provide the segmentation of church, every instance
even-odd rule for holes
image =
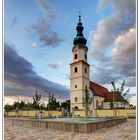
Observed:
[[[93,98],[92,102],[89,106],[89,113],[92,117],[92,115],[95,109],[111,109],[113,104],[116,102],[118,102],[120,108],[121,107],[125,108],[129,107],[129,103],[121,96],[116,100],[115,95],[114,93],[109,91],[107,88],[100,85],[94,82],[90,81],[90,66],[88,63],[88,48],[86,45],[87,41],[83,34],[84,27],[83,26],[81,21],[81,17],[79,14],[79,21],[76,28],[77,32],[77,34],[75,38],[74,38],[72,51],[73,57],[73,61],[70,65],[70,89],[71,113],[73,109],[74,110],[84,110],[85,106],[84,108],[83,100],[85,93],[85,88],[87,87],[89,91],[90,97]]]

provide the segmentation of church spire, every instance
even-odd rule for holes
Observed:
[[[83,37],[83,33],[84,27],[82,25],[80,11],[79,13],[79,21],[76,28],[77,32],[77,34],[75,38],[74,39],[73,44],[76,45],[86,45],[87,40]]]
[[[81,22],[81,15],[79,10],[79,22]]]

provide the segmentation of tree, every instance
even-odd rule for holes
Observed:
[[[33,108],[35,109],[39,109],[40,99],[41,101],[41,95],[38,95],[37,92],[37,88],[35,94],[33,97]]]
[[[63,106],[63,108],[69,112],[70,112],[70,100],[66,100],[66,101],[61,103],[61,109]]]
[[[19,109],[21,109],[25,107],[26,106],[24,101],[21,101],[19,104]]]
[[[127,103],[126,95],[129,93],[130,88],[128,88],[125,92],[124,90],[125,84],[125,80],[124,80],[121,85],[121,87],[116,89],[116,87],[114,81],[111,82],[111,83],[113,87],[114,101],[116,101],[117,102],[116,107],[118,107],[118,103],[120,100],[121,95]],[[114,106],[113,105],[113,107],[114,107]]]
[[[85,106],[85,117],[89,117],[88,116],[89,105],[92,103],[93,97],[90,97],[89,90],[88,91],[87,87],[86,85],[85,92],[83,99],[83,103]]]
[[[4,107],[4,108],[6,112],[11,111],[15,109],[13,105],[6,104]]]
[[[54,93],[49,92],[48,102],[47,106],[47,110],[57,110],[57,108],[60,108],[60,103],[56,101],[56,98],[54,97]]]

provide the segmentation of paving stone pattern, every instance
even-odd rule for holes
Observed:
[[[135,119],[131,119],[126,123],[107,128],[107,129],[104,128],[91,133],[86,134],[84,133],[79,133],[67,132],[55,130],[48,130],[33,128],[28,128],[16,126],[12,126],[11,123],[10,118],[5,118],[4,121],[4,140],[135,140],[136,138],[136,124]]]

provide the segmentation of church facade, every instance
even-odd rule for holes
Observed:
[[[94,111],[94,109],[104,108],[107,109],[111,108],[111,103],[114,102],[115,102],[113,93],[108,91],[108,89],[98,84],[91,81],[90,80],[90,66],[88,63],[88,48],[86,45],[87,41],[83,34],[84,27],[83,26],[81,20],[81,16],[79,16],[79,21],[76,28],[77,32],[77,34],[75,38],[74,38],[72,51],[73,57],[73,61],[70,65],[70,92],[71,110],[72,113],[72,110],[84,110],[84,108],[83,99],[85,95],[85,91],[86,87],[88,88],[90,95],[91,98],[93,98],[92,104],[89,105],[89,113],[90,111],[92,115]],[[121,95],[119,103],[120,102],[122,102],[126,104],[126,101]]]

